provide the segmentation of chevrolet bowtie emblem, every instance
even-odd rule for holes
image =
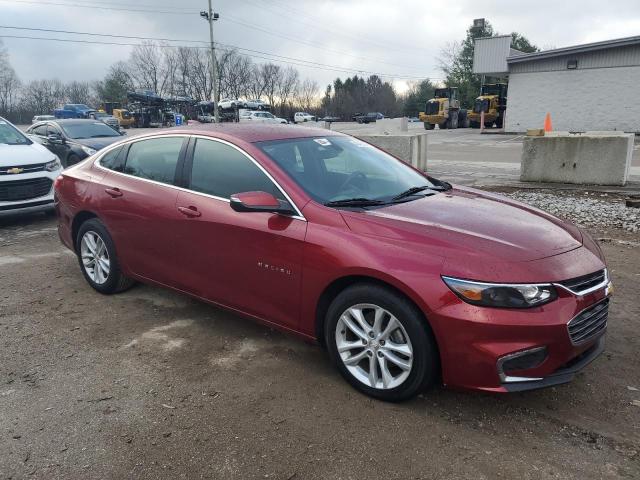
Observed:
[[[8,174],[18,174],[23,172],[24,170],[24,168],[15,167],[10,169],[9,169],[5,172]]]

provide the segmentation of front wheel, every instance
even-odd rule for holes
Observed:
[[[329,308],[325,325],[325,337],[330,355],[342,375],[353,387],[370,396],[387,401],[400,401],[410,398],[434,383],[438,370],[438,357],[436,344],[428,324],[418,309],[407,300],[389,289],[377,285],[361,284],[350,287],[337,296]]]
[[[80,267],[85,278],[92,288],[101,293],[110,294],[126,290],[134,284],[133,280],[123,275],[120,268],[113,241],[107,230],[100,220],[93,218],[82,224],[78,232],[76,243],[76,250]]]

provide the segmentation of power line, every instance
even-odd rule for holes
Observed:
[[[425,50],[417,47],[395,45],[391,45],[360,36],[353,35],[346,32],[323,25],[319,25],[320,22],[302,11],[294,8],[289,5],[276,0],[271,0],[269,7],[261,3],[257,3],[253,0],[247,0],[251,3],[259,8],[266,9],[279,16],[284,16],[302,24],[309,26],[313,28],[322,30],[354,40],[358,42],[365,42],[379,47],[401,51],[409,49],[414,50]],[[293,12],[299,17],[307,18],[311,22],[304,22],[299,18],[295,18],[289,15],[289,11]],[[275,7],[278,11],[273,10]]]
[[[412,77],[379,73],[322,64],[299,59],[295,61],[281,60],[253,54],[239,53],[240,55],[270,61],[298,66],[342,73],[350,73],[376,75],[380,77],[407,80],[421,80],[428,77],[418,76]],[[86,44],[111,45],[122,46],[142,46],[143,44],[137,43],[107,42],[91,40],[75,39],[66,39],[47,37],[19,36],[20,35],[0,35],[0,38],[6,38],[53,41],[69,43]],[[183,45],[182,48],[197,49],[205,49],[208,47],[188,46]],[[174,48],[180,45],[161,45],[155,45],[160,48]],[[221,48],[226,51],[233,51],[236,47],[229,48],[225,46]],[[263,55],[268,55],[278,57],[283,57],[278,55],[263,52]],[[226,44],[217,44],[221,46]]]
[[[47,5],[54,6],[71,6],[81,8],[106,10],[115,11],[140,12],[145,13],[172,14],[177,15],[192,15],[200,13],[194,10],[190,11],[147,9],[140,9],[120,7],[94,5],[73,3],[47,2],[35,0],[0,0],[0,1],[21,4]]]
[[[154,13],[184,15],[192,15],[200,13],[194,10],[160,10],[153,8],[149,9],[137,8],[127,8],[89,4],[66,3],[37,0],[0,0],[4,2],[10,2],[18,4],[29,4],[59,6],[73,6],[81,8],[86,8],[143,13]],[[395,64],[372,58],[355,55],[343,51],[331,49],[277,32],[268,29],[261,26],[245,22],[231,15],[225,13],[225,19],[233,23],[277,37],[281,38],[317,49],[329,52],[377,63],[382,63],[394,66],[407,66]],[[140,7],[144,6],[153,7],[151,4],[139,4]],[[357,72],[363,71],[358,69],[350,69]],[[386,75],[384,76],[394,77],[398,75]],[[98,0],[93,0],[94,4]],[[189,43],[194,41],[187,40]],[[174,8],[172,7],[163,7],[166,8]]]

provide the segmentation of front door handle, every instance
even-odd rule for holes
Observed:
[[[178,206],[177,209],[183,214],[188,217],[199,217],[201,216],[201,212],[199,212],[195,206],[184,207],[182,206]]]
[[[124,194],[117,188],[106,188],[105,191],[107,194],[114,198],[119,197],[120,197]]]

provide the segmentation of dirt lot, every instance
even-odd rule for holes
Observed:
[[[599,235],[610,239],[603,244],[616,287],[610,318],[606,353],[568,385],[528,393],[499,396],[459,392],[437,388],[409,402],[397,405],[374,401],[355,392],[337,375],[323,350],[231,314],[165,290],[140,285],[123,294],[109,297],[93,292],[82,278],[75,257],[59,244],[53,220],[38,216],[0,224],[0,478],[107,478],[326,479],[446,479],[450,478],[589,479],[640,478],[640,350],[638,289],[640,282],[639,236],[612,229]]]

